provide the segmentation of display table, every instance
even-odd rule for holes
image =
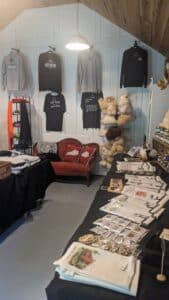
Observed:
[[[0,180],[0,231],[3,231],[9,226],[18,218],[22,216],[26,212],[27,212],[36,207],[37,200],[44,197],[45,191],[48,185],[54,180],[54,176],[53,171],[50,164],[48,160],[44,160],[36,164],[23,170],[20,174],[16,175],[12,175],[4,180]]]
[[[133,299],[134,297],[111,291],[100,287],[96,287],[77,283],[70,282],[59,279],[58,275],[56,272],[54,278],[49,285],[46,290],[48,300],[97,300],[128,300]],[[138,294],[135,299],[139,300],[152,300],[156,299],[169,300],[169,286],[168,282],[163,284],[159,284],[155,279],[156,274],[159,273],[159,269],[153,266],[153,260],[150,259],[149,264],[142,264],[140,280]],[[106,192],[99,189],[91,206],[86,217],[73,236],[69,242],[65,250],[73,241],[77,241],[80,236],[88,232],[92,226],[92,222],[97,218],[101,217],[105,214],[98,209],[105,204],[107,200],[113,197],[113,193]],[[156,232],[160,231],[162,227],[169,227],[169,206],[159,220],[154,222],[148,227],[151,231],[151,235],[145,238],[141,246],[143,249],[143,261],[146,260],[146,251],[149,240]],[[104,179],[103,181],[103,185],[108,185],[111,177],[115,174],[115,163],[113,163],[112,168]],[[119,155],[117,159],[121,159],[124,157]],[[158,263],[160,266],[160,255],[158,258]],[[123,177],[123,175],[117,175],[116,173],[116,177]],[[153,253],[152,256],[153,259]]]

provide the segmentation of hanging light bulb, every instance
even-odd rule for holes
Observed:
[[[86,50],[90,48],[90,45],[87,39],[80,34],[79,33],[79,5],[79,1],[77,4],[76,17],[77,33],[76,35],[72,36],[72,37],[69,42],[65,45],[66,48],[70,50],[79,51]]]
[[[85,50],[90,48],[89,42],[88,42],[86,38],[85,38],[79,34],[75,35],[74,35],[66,45],[65,47],[70,50],[81,50],[79,51]]]

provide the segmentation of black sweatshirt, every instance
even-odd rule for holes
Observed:
[[[122,88],[122,86],[127,87],[142,87],[142,86],[146,87],[147,85],[147,72],[148,66],[147,68],[148,58],[147,51],[138,46],[134,46],[136,47],[132,47],[124,52],[122,62],[121,71],[120,84],[120,88]]]
[[[51,91],[61,92],[62,88],[61,83],[61,76],[62,78],[61,69],[61,61],[60,56],[53,52],[50,51],[40,54],[39,59],[39,90],[42,91],[50,90]]]

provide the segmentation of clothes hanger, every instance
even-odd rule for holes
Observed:
[[[139,40],[135,40],[134,43],[133,48],[139,48],[138,42],[139,43],[141,42]]]
[[[50,94],[53,96],[57,96],[58,94],[58,92],[51,91]]]
[[[134,48],[138,47],[138,44],[136,40],[135,40],[134,44]]]
[[[16,48],[11,48],[12,51],[16,51],[18,54],[20,51],[20,50]]]
[[[48,48],[52,50],[48,50],[48,53],[52,53],[56,51],[56,48],[52,46],[49,45]]]

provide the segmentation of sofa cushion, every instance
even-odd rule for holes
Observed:
[[[73,162],[72,163],[68,162],[59,161],[57,162],[51,162],[51,164],[53,168],[56,175],[74,175],[85,174],[88,170],[84,164]]]
[[[71,145],[67,145],[65,154],[63,160],[63,161],[68,162],[77,162],[79,161],[79,157],[81,150],[81,146]]]
[[[79,162],[85,165],[85,164],[89,163],[88,162],[94,154],[96,151],[97,150],[93,147],[88,146],[86,145],[87,146],[82,146],[82,147],[79,158]]]
[[[82,146],[81,142],[75,139],[71,138],[66,138],[62,140],[57,143],[58,145],[58,153],[61,161],[63,161],[64,160],[65,154],[67,151],[67,146],[70,145],[80,146],[80,147]]]

